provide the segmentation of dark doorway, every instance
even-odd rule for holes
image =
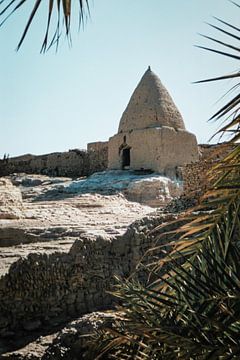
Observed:
[[[123,169],[130,166],[130,148],[125,148],[124,150],[123,148],[122,155],[122,169]]]

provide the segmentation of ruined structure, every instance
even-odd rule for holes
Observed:
[[[180,113],[168,92],[159,79],[149,67],[135,90],[121,118],[117,134],[110,138],[108,142],[97,142],[89,143],[87,150],[72,149],[67,152],[49,154],[36,156],[32,155],[26,155],[0,160],[0,177],[19,172],[41,174],[52,176],[66,176],[74,178],[84,176],[89,176],[95,172],[104,171],[107,167],[111,170],[121,170],[125,169],[136,170],[150,170],[174,178],[179,176],[177,168],[198,160],[199,154],[196,137],[185,129],[184,122]]]
[[[118,133],[109,139],[108,154],[108,165],[109,169],[131,169],[136,170],[147,169],[162,173],[165,173],[187,163],[198,160],[198,152],[197,141],[195,135],[188,132],[186,129],[181,115],[168,92],[159,79],[151,70],[149,66],[135,90],[121,118],[119,126]]]
[[[108,158],[108,147],[107,142],[100,142],[92,144],[88,144],[88,150],[73,149],[66,152],[58,152],[41,155],[35,155],[29,154],[0,160],[0,176],[5,176],[14,173],[41,174],[51,176],[70,177],[75,178],[84,176],[88,176],[96,172],[105,170],[107,168]]]

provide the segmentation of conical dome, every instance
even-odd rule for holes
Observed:
[[[181,115],[168,92],[161,82],[157,75],[152,72],[150,66],[143,76],[140,82],[134,92],[121,118],[118,132],[127,132],[136,129],[142,129],[152,127],[168,126],[177,129],[186,129]]]

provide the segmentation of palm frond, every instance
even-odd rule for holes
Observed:
[[[138,271],[127,280],[119,280],[114,295],[123,302],[119,310],[125,315],[114,323],[112,329],[106,329],[93,338],[99,358],[120,359],[170,359],[223,360],[240,358],[240,341],[239,337],[240,327],[240,239],[240,119],[239,70],[237,72],[200,81],[207,82],[230,79],[237,82],[231,89],[237,93],[211,117],[211,120],[224,121],[216,135],[230,134],[230,138],[226,143],[229,149],[224,157],[213,163],[208,173],[208,189],[201,198],[198,205],[170,223],[160,225],[155,229],[156,237],[156,245],[145,254],[148,264],[142,260],[138,270],[146,271],[148,283],[139,282]],[[239,60],[239,47],[211,37],[204,36],[209,40],[220,46],[224,46],[226,51],[200,46],[203,49]],[[240,39],[235,33],[239,28],[228,22],[215,18],[222,26],[211,25],[213,29],[235,41]],[[233,55],[232,50],[238,53]],[[231,49],[230,54],[226,49]],[[161,258],[165,250],[165,256]],[[239,7],[238,3],[232,2]]]
[[[76,1],[68,0],[48,0],[48,6],[47,23],[46,30],[41,49],[41,52],[45,52],[48,48],[55,44],[57,49],[58,47],[63,28],[66,36],[71,42],[71,37],[70,32],[71,24],[72,10],[73,6],[77,6],[79,10],[79,27],[83,25],[90,13],[89,8],[89,0],[80,0]],[[26,0],[2,0],[0,3],[0,27],[11,17],[22,8],[27,4]],[[23,43],[31,25],[36,15],[39,11],[41,5],[46,6],[47,0],[35,0],[35,1],[19,42],[17,46],[17,50],[19,50]],[[51,30],[51,26],[53,17],[55,17],[57,21],[56,23],[56,27],[51,36],[51,41],[49,38]]]
[[[206,359],[211,353],[212,359],[218,359],[220,355],[225,360],[233,351],[237,357],[240,352],[240,343],[238,334],[240,329],[240,297],[239,278],[232,268],[226,266],[223,260],[216,261],[215,255],[211,253],[206,260],[211,266],[211,274],[193,272],[191,278],[179,263],[173,263],[171,270],[183,275],[176,278],[174,284],[175,290],[175,296],[171,297],[169,293],[161,291],[154,286],[150,288],[143,287],[139,282],[119,280],[118,289],[116,295],[123,299],[123,307],[119,310],[124,310],[125,316],[115,322],[112,329],[108,329],[101,333],[104,340],[96,344],[103,359],[106,353],[112,358],[118,357],[133,359],[131,352],[134,347],[140,359],[149,358],[158,359],[165,358],[176,359],[176,354],[183,359]]]

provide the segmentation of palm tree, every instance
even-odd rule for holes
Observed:
[[[239,70],[232,73],[206,80],[205,82],[231,80],[236,82],[229,92],[235,95],[214,115],[211,120],[222,120],[223,124],[218,132],[219,136],[229,134],[228,142],[232,147],[232,151],[209,171],[209,188],[200,201],[200,205],[189,211],[179,219],[179,228],[171,232],[171,224],[166,225],[164,236],[176,235],[178,239],[173,242],[170,237],[168,245],[172,248],[171,252],[162,259],[140,267],[141,271],[147,271],[149,281],[145,284],[139,283],[137,276],[125,281],[120,280],[114,294],[122,300],[122,305],[115,314],[116,319],[111,327],[91,336],[91,351],[89,358],[117,359],[240,359],[240,353],[240,248],[239,244],[240,224],[240,119]],[[41,50],[44,51],[54,44],[58,45],[62,30],[70,41],[70,25],[72,0],[49,0],[47,27]],[[239,47],[231,42],[205,36],[222,48],[201,48],[239,61]],[[26,0],[0,0],[0,16],[3,20],[0,26],[14,13],[26,4]],[[239,28],[228,22],[215,18],[217,23],[212,26],[227,38],[239,42]],[[47,0],[36,0],[17,48],[21,46],[33,20],[40,7]],[[79,21],[81,25],[89,12],[88,0],[78,0]],[[156,246],[148,252],[160,255],[162,251],[160,236],[156,237]],[[57,24],[50,41],[49,37],[53,14],[57,15]],[[238,8],[240,6],[232,1]]]
[[[90,338],[91,346],[90,359],[190,359],[240,359],[240,243],[239,239],[240,233],[240,119],[239,70],[235,72],[198,82],[205,82],[231,80],[236,82],[228,92],[233,94],[231,98],[211,119],[224,121],[216,135],[228,135],[227,142],[232,149],[228,155],[213,166],[208,175],[209,181],[209,189],[200,200],[200,204],[180,217],[178,229],[171,231],[172,223],[157,228],[156,232],[165,230],[164,234],[156,237],[156,246],[148,251],[148,257],[151,252],[155,255],[161,255],[162,250],[161,241],[162,237],[170,236],[168,245],[173,249],[164,258],[139,267],[141,271],[147,271],[149,280],[147,284],[141,284],[135,276],[126,281],[119,280],[114,295],[121,299],[122,305],[116,310],[116,319],[111,328],[105,329]],[[223,41],[206,36],[211,41],[217,44],[222,48],[201,48],[240,61],[240,48],[229,41]],[[239,42],[239,28],[228,22],[215,18],[216,23],[212,27],[229,39]],[[177,240],[171,241],[173,235],[178,236]]]
[[[71,42],[70,28],[71,24],[72,10],[73,6],[77,6],[78,10],[79,22],[79,27],[84,24],[86,19],[89,14],[89,0],[55,0],[48,0],[48,8],[47,23],[46,30],[41,49],[41,52],[45,52],[48,48],[55,44],[58,49],[59,40],[63,32]],[[15,13],[25,6],[28,2],[25,0],[0,0],[0,19],[3,19],[0,23],[0,27]],[[39,10],[42,5],[46,6],[47,0],[36,0],[33,6],[25,27],[23,33],[17,46],[17,51],[20,48],[27,34],[32,22]],[[51,26],[54,16],[56,19],[56,26],[54,30],[50,40],[49,39]]]

